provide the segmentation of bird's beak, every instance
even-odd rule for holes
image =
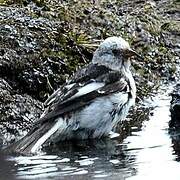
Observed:
[[[145,59],[135,51],[132,49],[128,49],[124,51],[126,52],[125,53],[126,57],[136,56],[137,57],[141,59]]]

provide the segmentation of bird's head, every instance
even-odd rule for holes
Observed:
[[[120,37],[109,37],[102,42],[95,52],[93,58],[92,63],[97,64],[105,65],[110,68],[114,70],[119,70],[123,67],[127,69],[129,69],[130,64],[129,57],[134,56],[139,56],[135,51],[131,49],[129,43],[122,38]]]

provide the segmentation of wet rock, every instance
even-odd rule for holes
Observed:
[[[174,128],[180,127],[180,84],[177,84],[172,94],[171,93],[172,97],[170,110],[171,112],[171,120],[169,126],[170,124],[170,128],[171,128],[175,127]]]
[[[33,98],[26,94],[24,94],[20,95],[15,93],[12,88],[4,79],[0,78],[0,130],[1,135],[0,133],[1,145],[2,143],[4,144],[17,140],[24,135],[31,126],[36,119],[39,118],[40,113],[42,113],[42,103],[37,100],[33,99]]]
[[[62,34],[61,31],[66,29],[63,23],[58,20],[52,20],[36,14],[37,10],[41,11],[41,8],[31,4],[28,8],[10,7],[6,7],[0,6],[0,51],[2,56],[0,56],[0,77],[4,78],[12,87],[14,89],[21,93],[26,93],[35,98],[44,101],[48,95],[52,93],[54,89],[57,89],[76,68],[78,66],[85,61],[84,59],[87,54],[88,57],[90,53],[82,47],[79,47],[75,41],[71,38]]]

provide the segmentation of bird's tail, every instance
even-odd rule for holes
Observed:
[[[28,134],[18,141],[14,143],[5,149],[6,152],[13,153],[27,154],[31,154],[36,153],[36,151],[40,149],[43,144],[48,141],[55,132],[60,129],[62,125],[62,121],[58,120],[58,121],[53,123],[51,122],[47,122],[40,126],[40,125],[37,126],[32,129]]]

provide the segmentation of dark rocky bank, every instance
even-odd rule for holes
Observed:
[[[170,112],[171,110],[171,115],[170,128],[178,128],[179,130],[180,126],[180,84],[177,84],[174,89],[174,90],[171,95],[172,96],[171,105]]]
[[[2,141],[6,144],[7,142],[16,140],[23,136],[43,111],[43,102],[52,92],[65,82],[68,77],[72,75],[75,70],[90,61],[96,45],[103,39],[110,36],[121,36],[128,40],[133,48],[139,53],[144,56],[144,61],[140,60],[132,59],[134,76],[137,84],[138,92],[137,102],[143,101],[143,97],[156,90],[162,80],[176,80],[176,71],[179,64],[180,42],[179,10],[180,4],[177,0],[141,1],[137,0],[133,1],[119,1],[115,0],[109,1],[90,1],[86,0],[82,2],[74,0],[65,1],[59,0],[52,0],[47,2],[42,0],[0,0],[0,100],[0,132]],[[128,128],[136,122],[132,120],[125,125],[125,131],[128,132]]]

